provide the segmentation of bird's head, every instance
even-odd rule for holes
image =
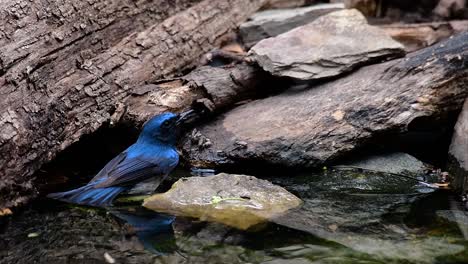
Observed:
[[[159,142],[169,144],[175,144],[178,135],[180,131],[181,126],[194,116],[194,111],[191,110],[180,114],[176,114],[169,112],[157,115],[152,118],[146,122],[140,135],[139,140],[151,142]]]

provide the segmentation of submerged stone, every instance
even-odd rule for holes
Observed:
[[[376,27],[368,25],[365,17],[355,9],[332,12],[320,17],[312,22],[272,38],[262,40],[251,49],[250,54],[257,63],[265,70],[277,76],[284,76],[302,80],[310,80],[335,76],[351,70],[371,60],[382,59],[404,55],[404,47],[389,36],[382,30]]]
[[[149,198],[145,199],[143,206],[158,212],[168,213],[180,216],[193,217],[202,220],[218,222],[241,229],[246,229],[266,221],[274,217],[278,217],[290,209],[295,208],[301,205],[301,200],[281,187],[273,184],[265,180],[258,179],[252,176],[227,174],[222,173],[217,175],[208,177],[197,177],[183,178],[176,182],[168,192],[154,195]]]

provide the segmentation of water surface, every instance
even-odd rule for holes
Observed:
[[[321,172],[315,172],[268,178],[269,180],[286,188],[304,201],[304,206],[247,231],[241,231],[215,223],[208,223],[190,219],[159,214],[142,208],[137,204],[121,203],[114,208],[102,209],[71,205],[43,198],[38,200],[10,217],[1,219],[0,246],[0,263],[106,263],[105,254],[119,263],[459,263],[468,262],[467,243],[455,219],[458,212],[454,211],[454,199],[449,192],[441,190],[434,191],[418,184],[418,181],[389,174],[326,170]]]

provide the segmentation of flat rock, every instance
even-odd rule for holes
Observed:
[[[299,8],[287,9],[266,10],[255,13],[248,21],[240,25],[239,30],[241,36],[244,43],[247,47],[251,47],[261,40],[266,38],[273,37],[297,27],[311,22],[321,16],[344,8],[344,3],[336,3],[334,4],[322,4]]]
[[[364,67],[353,73],[333,81],[317,85],[306,85],[294,87],[280,94],[251,102],[233,109],[214,120],[199,127],[182,142],[182,150],[185,158],[196,167],[206,167],[263,165],[300,168],[322,166],[365,146],[372,140],[376,142],[387,142],[393,135],[418,129],[418,121],[422,119],[446,121],[448,114],[461,109],[468,92],[465,85],[468,80],[468,33],[463,33],[439,44],[412,53],[405,58]]]
[[[427,168],[423,162],[412,156],[406,153],[398,152],[392,152],[366,156],[361,158],[344,163],[344,166],[349,166],[368,170],[384,172],[388,173],[401,174],[412,174],[410,175],[424,174]]]
[[[301,80],[310,80],[334,76],[347,72],[365,63],[375,60],[401,56],[404,54],[404,47],[389,36],[382,30],[376,27],[368,25],[365,17],[356,9],[338,11],[322,16],[310,23],[274,37],[262,40],[253,47],[249,53],[256,62],[265,70],[277,76],[286,76]]]
[[[203,220],[219,222],[231,226],[242,229],[246,229],[250,227],[261,223],[273,217],[277,217],[284,213],[289,209],[297,207],[301,205],[301,200],[281,187],[273,184],[265,180],[258,179],[252,176],[227,174],[222,173],[217,175],[208,177],[197,177],[183,178],[176,182],[168,192],[151,196],[145,200],[143,206],[158,212],[173,214],[179,216],[193,217]]]
[[[464,106],[462,111],[459,116],[457,122],[455,126],[454,132],[449,150],[449,166],[451,174],[455,177],[454,185],[456,189],[460,189],[464,188],[465,191],[468,187],[468,100],[465,100]]]

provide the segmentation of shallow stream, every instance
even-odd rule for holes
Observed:
[[[267,178],[271,181],[282,186],[302,199],[304,203],[302,207],[247,231],[241,231],[216,223],[208,223],[195,220],[158,214],[138,206],[140,202],[126,203],[105,210],[67,204],[43,198],[9,217],[1,219],[0,246],[0,263],[113,263],[204,263],[459,263],[468,262],[467,243],[463,235],[464,224],[457,220],[464,212],[457,209],[457,203],[448,191],[429,189],[412,179],[381,173],[366,173],[353,171],[328,169],[323,171]]]

